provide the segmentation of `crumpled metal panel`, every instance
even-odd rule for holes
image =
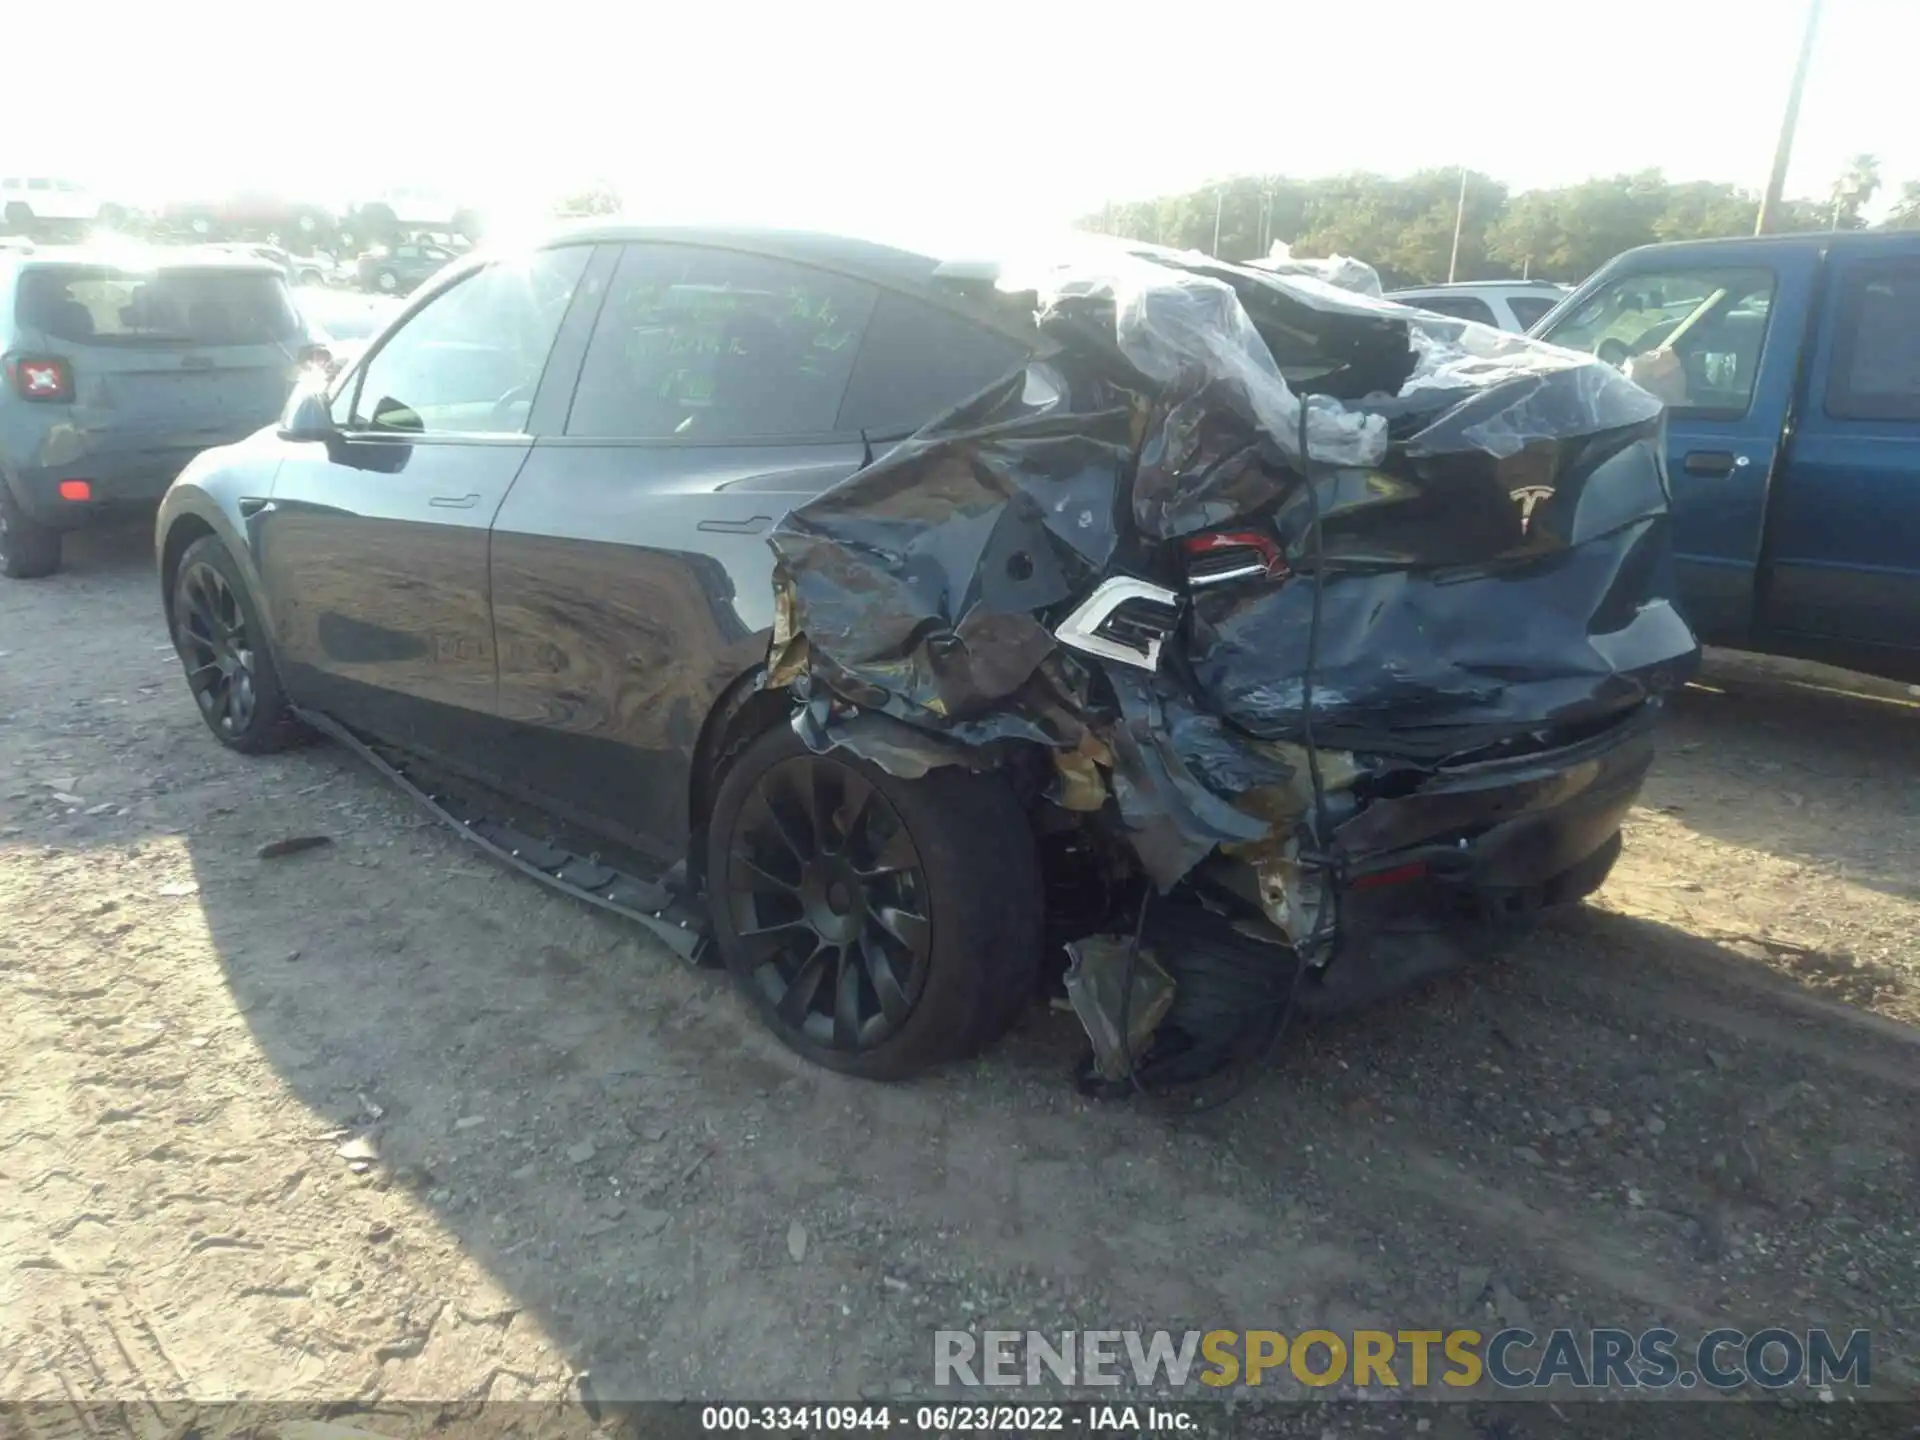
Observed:
[[[1194,256],[1108,247],[1088,261],[1002,276],[1002,289],[1034,317],[1036,359],[838,486],[792,511],[772,532],[781,614],[774,678],[839,703],[815,724],[813,744],[860,743],[833,735],[852,710],[876,711],[962,746],[1043,745],[1055,753],[1063,795],[1078,809],[1099,802],[1099,768],[1146,873],[1165,889],[1218,845],[1243,853],[1301,808],[1306,793],[1285,748],[1303,740],[1308,638],[1319,588],[1311,736],[1345,784],[1372,765],[1437,761],[1528,732],[1604,719],[1684,681],[1698,662],[1697,642],[1674,611],[1660,404],[1606,366],[1571,352],[1417,312],[1301,274],[1265,272]],[[1178,538],[1230,525],[1270,533],[1288,560],[1285,576],[1194,592],[1155,675],[1063,649],[1053,628],[1104,579],[1124,573],[1179,590]]]

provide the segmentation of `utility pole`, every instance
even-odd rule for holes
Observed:
[[[1783,202],[1783,192],[1796,132],[1801,99],[1820,20],[1824,0],[1809,0],[1801,46],[1793,75],[1767,186],[1757,219],[1755,235],[1765,235],[1778,221]]]
[[[1448,284],[1454,283],[1456,278],[1461,238],[1463,227],[1467,188],[1467,169],[1462,165],[1459,192],[1448,275]]]
[[[1216,191],[1216,212],[1211,253],[1215,259],[1219,257],[1224,206],[1225,186],[1223,185]]]

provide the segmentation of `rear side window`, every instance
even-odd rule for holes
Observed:
[[[852,374],[837,426],[844,433],[862,429],[877,437],[911,433],[1014,369],[1025,360],[1028,351],[1012,340],[911,297],[888,292],[880,296]]]
[[[295,341],[303,330],[282,277],[273,274],[205,269],[140,272],[101,267],[38,267],[21,273],[15,301],[15,321],[57,339],[86,344],[180,344],[196,346],[247,345]]]
[[[1826,400],[1827,413],[1838,419],[1920,421],[1920,266],[1896,263],[1855,267],[1844,280],[1837,313],[1834,354]]]
[[[1510,296],[1507,302],[1516,320],[1523,329],[1530,329],[1550,311],[1558,301],[1554,298],[1534,296]]]
[[[566,429],[567,435],[609,439],[663,439],[712,442],[832,433],[877,299],[872,286],[843,276],[763,256],[675,245],[630,245],[622,256],[589,346]]]
[[[1490,306],[1480,298],[1468,296],[1428,296],[1408,298],[1403,302],[1422,309],[1460,319],[1497,327],[1498,322]]]

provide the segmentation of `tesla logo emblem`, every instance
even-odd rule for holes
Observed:
[[[1524,486],[1510,491],[1510,498],[1519,506],[1521,531],[1523,536],[1529,533],[1532,515],[1541,502],[1551,498],[1555,492],[1552,486]]]

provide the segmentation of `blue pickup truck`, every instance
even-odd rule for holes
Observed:
[[[1903,681],[1920,680],[1920,232],[1802,235],[1665,244],[1628,251],[1605,266],[1536,325],[1532,335],[1611,361],[1667,401],[1679,607],[1706,643],[1833,663]]]

